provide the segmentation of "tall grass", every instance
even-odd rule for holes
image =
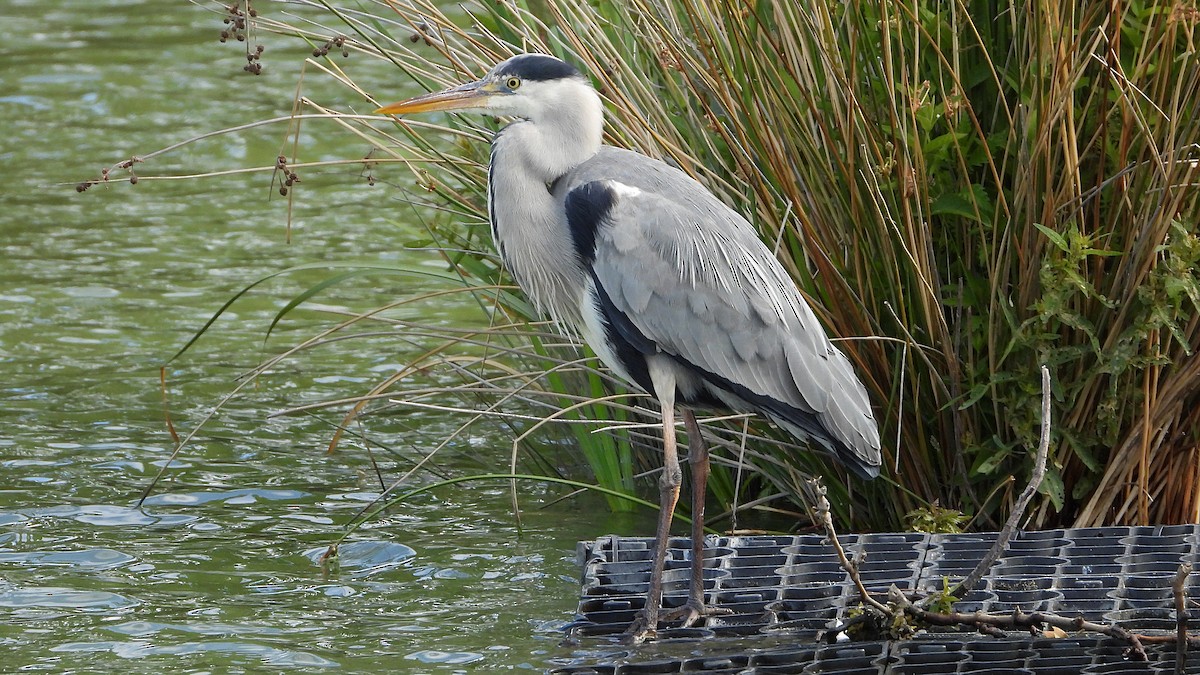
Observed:
[[[505,56],[522,51],[552,52],[585,68],[608,103],[608,141],[675,163],[751,219],[785,264],[869,387],[885,440],[886,479],[865,485],[843,481],[826,460],[789,445],[767,426],[738,419],[712,425],[724,458],[714,481],[721,500],[785,497],[804,504],[804,473],[826,473],[842,519],[862,528],[896,529],[912,511],[961,510],[980,528],[999,522],[1029,467],[1039,428],[1039,365],[1049,365],[1054,383],[1052,460],[1031,526],[1200,521],[1200,360],[1192,356],[1200,341],[1200,202],[1200,67],[1194,37],[1200,12],[1184,2],[911,2],[711,3],[704,0],[626,0],[620,6],[543,0],[469,5],[470,16],[448,16],[432,1],[365,1],[353,4],[315,3],[321,13],[303,22],[259,6],[258,28],[323,43],[342,33],[353,53],[392,62],[400,79],[435,88],[477,77]],[[412,199],[444,211],[429,232],[459,282],[474,293],[497,327],[481,335],[442,335],[405,371],[377,385],[354,413],[385,396],[418,405],[434,394],[456,396],[473,409],[504,410],[516,400],[545,415],[570,407],[567,417],[643,421],[651,414],[626,399],[604,399],[621,386],[543,328],[489,253],[483,192],[489,121],[451,118],[444,124],[341,115],[306,99],[302,103],[375,146],[373,170],[414,185]],[[605,481],[631,488],[633,476],[656,465],[651,433],[636,429],[614,435],[575,434]],[[404,375],[426,366],[449,370],[459,383],[436,390],[405,391]],[[311,61],[367,101],[339,102],[338,109],[371,106],[391,92],[363,92],[333,58]]]

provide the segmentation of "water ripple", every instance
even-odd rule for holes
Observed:
[[[225,491],[203,491],[180,493],[170,493],[151,496],[145,500],[144,505],[194,506],[216,501],[222,501],[228,504],[249,504],[254,503],[259,499],[275,501],[282,500],[292,500],[308,496],[308,493],[296,490],[281,490],[247,488]]]
[[[27,520],[27,516],[19,513],[5,512],[0,512],[0,526],[8,525],[18,523]]]
[[[416,555],[416,551],[408,546],[394,542],[373,540],[347,542],[338,547],[337,563],[340,569],[348,571],[352,577],[363,578],[398,568]],[[321,547],[306,550],[304,555],[318,565],[329,548]]]
[[[74,506],[64,505],[24,510],[25,515],[36,518],[55,517],[68,518],[81,522],[101,526],[174,526],[194,522],[198,517],[181,514],[173,514],[155,515],[143,509],[113,505],[99,504],[95,505]]]
[[[435,663],[439,664],[460,665],[476,662],[484,658],[483,654],[472,652],[447,652],[435,650],[425,650],[407,654],[404,658],[432,664]]]
[[[29,566],[57,566],[82,568],[96,570],[105,570],[117,568],[135,560],[135,557],[112,549],[102,548],[95,548],[76,551],[29,551],[0,553],[0,563],[12,563]]]
[[[107,627],[109,631],[133,637],[145,637],[166,632],[177,632],[211,636],[231,635],[280,635],[286,633],[282,629],[270,626],[243,624],[205,623],[172,623],[145,621],[131,621]],[[306,632],[303,630],[291,629],[291,632]]]
[[[46,608],[89,610],[107,610],[128,608],[141,604],[137,601],[114,593],[99,591],[89,591],[58,587],[27,587],[25,588],[10,588],[0,592],[0,607],[16,608],[20,609],[37,607]]]
[[[276,648],[252,643],[235,641],[189,642],[172,645],[159,645],[142,641],[119,642],[114,640],[94,642],[70,642],[53,647],[50,651],[79,653],[110,652],[122,658],[137,659],[163,655],[176,656],[209,653],[218,653],[257,657],[265,664],[279,666],[337,668],[339,663],[310,653]]]

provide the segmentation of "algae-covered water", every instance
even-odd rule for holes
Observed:
[[[399,244],[416,232],[386,184],[368,185],[357,168],[306,174],[287,241],[287,207],[264,174],[130,185],[124,175],[81,194],[71,184],[98,175],[101,167],[209,131],[288,113],[305,47],[263,35],[265,72],[257,78],[242,71],[246,58],[238,45],[219,43],[220,15],[186,2],[10,0],[0,12],[5,33],[0,52],[0,434],[0,672],[260,672],[266,669],[421,672],[545,668],[574,655],[559,642],[578,600],[575,542],[609,532],[648,533],[648,514],[617,518],[587,496],[540,509],[559,493],[533,485],[523,486],[524,510],[519,532],[504,484],[463,484],[422,495],[355,532],[336,570],[324,571],[316,559],[380,488],[362,446],[348,441],[336,455],[324,453],[332,430],[327,417],[268,415],[295,404],[359,394],[403,365],[403,340],[341,342],[284,364],[236,398],[186,447],[141,509],[134,503],[175,447],[166,425],[159,369],[228,298],[253,281],[291,266],[320,262],[436,262]],[[170,417],[181,434],[195,427],[257,362],[330,324],[328,314],[297,312],[263,341],[276,311],[325,272],[283,275],[240,298],[198,343],[166,369]],[[251,130],[187,146],[138,169],[148,175],[270,164],[284,141],[284,127]],[[372,428],[372,437],[395,446],[378,454],[387,477],[395,477],[424,444],[463,420],[416,413]],[[467,435],[437,456],[440,475],[462,475],[506,464],[512,433]],[[318,298],[325,307],[362,311],[420,289],[418,281],[363,278],[329,289]],[[365,152],[342,135],[314,130],[304,139],[313,154],[335,158]],[[346,61],[359,81],[385,91],[395,75],[384,64]],[[422,307],[450,323],[477,319],[475,309],[444,303]]]

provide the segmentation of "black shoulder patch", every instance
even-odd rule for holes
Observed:
[[[582,77],[580,71],[574,66],[554,57],[541,54],[524,54],[510,58],[497,70],[499,75],[505,76],[512,75],[528,81],[543,81],[563,79],[575,77]]]
[[[577,257],[585,267],[590,267],[595,259],[595,240],[600,227],[604,226],[615,201],[613,191],[602,181],[592,181],[574,188],[566,195],[564,203],[568,225]]]

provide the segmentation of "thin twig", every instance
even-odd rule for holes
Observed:
[[[1143,644],[1143,637],[1115,624],[1101,624],[1086,620],[1081,617],[1068,617],[1042,612],[1025,613],[1018,608],[1011,613],[993,614],[982,612],[934,612],[923,609],[910,602],[895,586],[889,592],[888,599],[890,604],[921,622],[926,624],[946,626],[968,625],[992,634],[997,630],[1009,630],[1039,628],[1047,625],[1069,631],[1087,631],[1102,634],[1130,644],[1131,656],[1146,662],[1147,657]]]
[[[863,602],[887,616],[892,616],[894,612],[885,605],[872,598],[861,581],[857,562],[849,559],[837,536],[834,526],[831,513],[831,506],[826,496],[827,489],[818,478],[813,478],[809,482],[817,496],[815,509],[817,518],[825,529],[827,537],[835,550],[841,564],[848,574],[856,587]]]
[[[1009,516],[992,547],[971,573],[956,585],[950,594],[960,598],[974,588],[1005,550],[1037,489],[1044,478],[1051,432],[1051,382],[1048,368],[1042,364],[1041,369],[1042,392],[1041,411],[1041,429],[1039,443],[1030,480],[1016,501]]]
[[[1192,570],[1192,563],[1180,563],[1172,588],[1173,592],[1176,612],[1176,644],[1175,675],[1183,675],[1186,667],[1188,645],[1188,624],[1189,614],[1187,608],[1187,597],[1185,588],[1188,577]]]

